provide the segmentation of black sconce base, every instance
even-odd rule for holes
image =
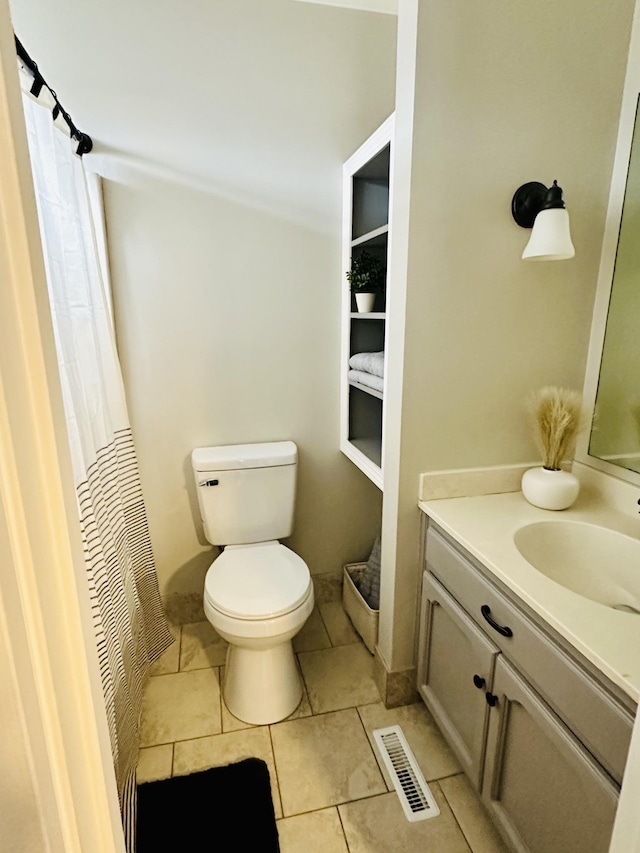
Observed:
[[[548,190],[544,184],[535,181],[523,184],[514,194],[511,207],[513,217],[517,224],[524,228],[532,228],[536,217],[541,208]]]

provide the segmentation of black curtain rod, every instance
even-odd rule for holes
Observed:
[[[51,109],[54,122],[61,114],[69,128],[71,138],[78,142],[76,153],[81,157],[92,150],[93,144],[91,137],[77,129],[70,116],[61,105],[55,92],[47,83],[38,68],[37,64],[29,55],[20,41],[14,33],[17,55],[21,61],[33,75],[34,79],[30,92],[37,99],[45,86],[54,98],[55,106]]]

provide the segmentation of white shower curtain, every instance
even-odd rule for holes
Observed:
[[[59,366],[89,583],[94,624],[127,847],[133,852],[135,841],[135,772],[138,756],[138,730],[143,686],[151,664],[172,642],[161,603],[108,302],[101,275],[83,165],[71,140],[53,125],[51,112],[25,94],[24,108]]]

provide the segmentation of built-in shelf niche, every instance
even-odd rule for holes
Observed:
[[[383,392],[348,379],[349,359],[353,354],[385,351],[387,286],[377,296],[372,313],[358,313],[354,295],[350,291],[345,277],[343,281],[344,290],[342,329],[342,380],[341,449],[379,488],[383,487],[382,459],[384,407]],[[365,252],[381,258],[386,270],[388,253],[390,224],[389,216],[391,145],[393,122],[392,116],[361,147],[346,163],[344,169],[344,199],[343,260],[345,273],[350,268],[352,259]]]
[[[364,235],[389,226],[389,185],[390,147],[388,143],[380,152],[354,173],[353,178],[353,196],[351,241],[356,241]]]

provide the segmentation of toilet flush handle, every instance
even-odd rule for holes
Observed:
[[[216,486],[220,483],[218,479],[210,479],[212,480],[207,480],[201,483],[200,482],[200,486],[204,486],[209,487]]]

